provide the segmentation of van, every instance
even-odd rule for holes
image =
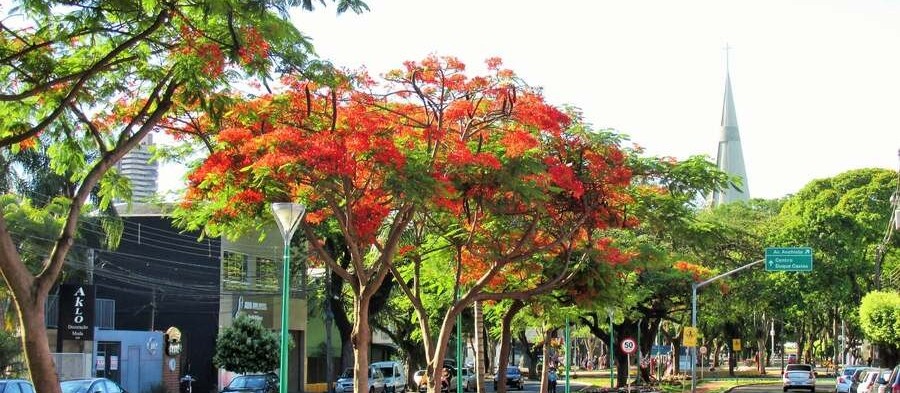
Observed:
[[[390,393],[404,393],[407,389],[407,379],[403,371],[403,368],[401,364],[395,361],[372,362],[371,367],[378,369],[384,377],[385,387],[385,392]]]

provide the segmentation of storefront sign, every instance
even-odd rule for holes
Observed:
[[[166,330],[166,354],[170,356],[175,356],[179,355],[182,351],[182,334],[177,327],[171,327]]]
[[[60,286],[59,302],[58,331],[63,339],[86,341],[92,341],[94,336],[94,321],[95,293],[93,285],[77,284],[64,284]]]
[[[247,315],[251,318],[259,320],[266,327],[273,328],[273,309],[272,296],[244,295],[236,295],[235,304],[235,308],[233,314],[235,318],[239,313],[243,313]]]

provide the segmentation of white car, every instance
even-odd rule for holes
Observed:
[[[788,364],[782,377],[783,387],[783,391],[786,392],[790,389],[805,389],[813,393],[815,392],[816,375],[811,365],[803,364]]]
[[[857,393],[869,393],[871,389],[878,377],[882,374],[883,370],[879,369],[873,369],[868,371],[862,379],[857,388]]]
[[[836,382],[835,389],[836,393],[851,393],[850,391],[852,384],[852,378],[856,370],[861,368],[865,368],[865,366],[845,366],[841,371],[835,381]]]
[[[379,370],[382,374],[384,378],[385,390],[388,393],[404,393],[407,389],[407,380],[406,376],[403,372],[403,368],[400,363],[393,361],[372,362],[371,366]]]
[[[368,393],[384,393],[386,389],[384,378],[380,370],[374,367],[370,367],[368,373]],[[354,370],[347,367],[335,383],[336,387],[336,393],[352,393],[354,390]]]

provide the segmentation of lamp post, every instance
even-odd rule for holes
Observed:
[[[280,340],[279,385],[279,393],[287,393],[288,345],[288,326],[290,291],[290,241],[305,211],[305,206],[297,203],[272,203],[271,208],[284,241],[283,255],[282,290]]]
[[[770,354],[768,358],[768,363],[771,364],[771,359],[775,354],[775,339],[774,318],[771,323],[770,338],[771,336],[771,350]]]

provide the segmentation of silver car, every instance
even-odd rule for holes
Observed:
[[[803,364],[788,364],[782,377],[783,391],[786,392],[790,389],[804,389],[808,390],[812,393],[815,392],[816,375],[811,365]]]
[[[383,375],[377,368],[371,367],[370,366],[368,374],[368,393],[384,393],[386,385]],[[335,383],[335,391],[338,393],[352,393],[354,390],[354,372],[353,368],[346,368]]]

